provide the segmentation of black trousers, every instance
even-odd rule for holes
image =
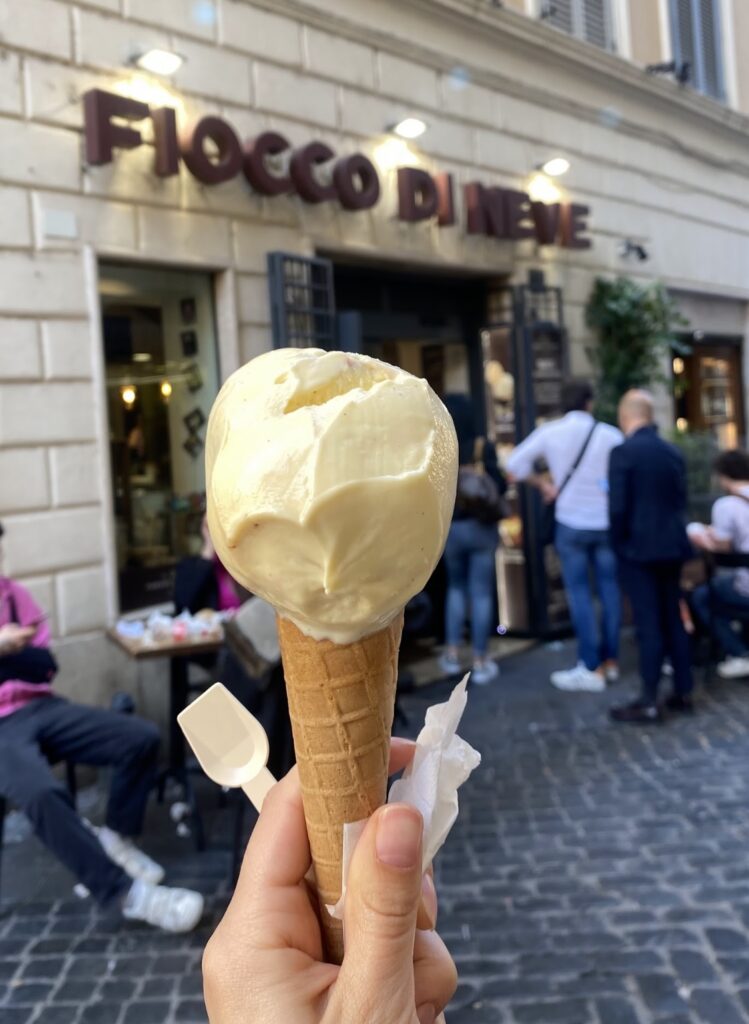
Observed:
[[[683,696],[689,695],[693,688],[689,640],[682,623],[679,606],[682,562],[638,563],[621,559],[620,564],[620,575],[623,587],[630,600],[638,639],[642,682],[642,699],[650,703],[656,703],[664,656],[669,656],[674,670],[674,692]]]
[[[147,800],[155,780],[160,740],[159,730],[151,722],[111,711],[78,705],[58,697],[43,696],[0,720],[0,792],[28,815],[39,838],[90,891],[98,902],[106,904],[124,895],[132,881],[105,853],[97,838],[83,823],[65,786],[54,777],[49,762],[63,760],[97,766],[112,766],[113,770],[106,820],[106,826],[130,838],[141,832]]]

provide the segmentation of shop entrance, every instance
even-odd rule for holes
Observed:
[[[399,270],[381,266],[334,263],[334,288],[337,313],[339,347],[381,359],[426,379],[439,396],[456,393],[472,396],[477,429],[486,433],[483,372],[480,332],[486,318],[488,297],[492,284],[486,279],[417,271]],[[425,591],[431,611],[427,633],[441,639],[444,633],[443,613],[446,583],[444,568],[440,562]]]
[[[183,271],[101,264],[99,279],[119,593],[119,608],[124,612],[173,600],[173,570],[178,558],[199,552],[205,488],[203,449],[207,417],[219,383],[211,275]]]

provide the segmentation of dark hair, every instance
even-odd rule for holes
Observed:
[[[740,450],[728,450],[720,453],[715,459],[713,465],[714,470],[717,474],[728,478],[728,479],[741,481],[749,480],[749,454]]]
[[[561,395],[562,410],[565,414],[571,411],[585,411],[588,405],[594,399],[594,393],[592,385],[589,381],[576,379],[566,381],[562,386]]]

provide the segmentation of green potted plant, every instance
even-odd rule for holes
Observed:
[[[651,387],[671,382],[664,369],[670,365],[670,356],[673,351],[684,353],[690,351],[676,333],[688,324],[678,311],[674,301],[661,283],[641,284],[629,278],[619,277],[613,280],[597,278],[586,307],[586,323],[596,334],[599,343],[589,349],[589,356],[598,376],[597,416],[607,422],[615,423],[618,400],[624,392],[633,387]]]

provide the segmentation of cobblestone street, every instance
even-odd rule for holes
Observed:
[[[746,751],[749,744],[749,691],[739,684],[714,686],[694,719],[673,720],[663,729],[614,728],[606,722],[605,708],[628,691],[625,681],[603,695],[564,695],[551,690],[546,677],[565,655],[540,648],[505,659],[498,684],[472,691],[463,733],[483,753],[484,763],[465,790],[460,820],[437,866],[441,906],[440,928],[458,961],[462,981],[447,1024],[735,1024],[749,1021],[749,786]],[[211,850],[201,856],[175,837],[162,808],[155,807],[148,848],[168,865],[170,881],[196,885],[209,895],[209,914],[200,932],[185,938],[165,936],[100,913],[71,896],[70,882],[32,839],[7,847],[3,865],[3,915],[0,919],[0,1018],[4,1024],[158,1024],[204,1021],[199,964],[202,945],[226,902],[230,812],[211,811]],[[443,699],[449,688],[442,683],[405,700],[414,726],[420,725],[427,704]],[[215,793],[205,790],[206,803],[215,807]]]

